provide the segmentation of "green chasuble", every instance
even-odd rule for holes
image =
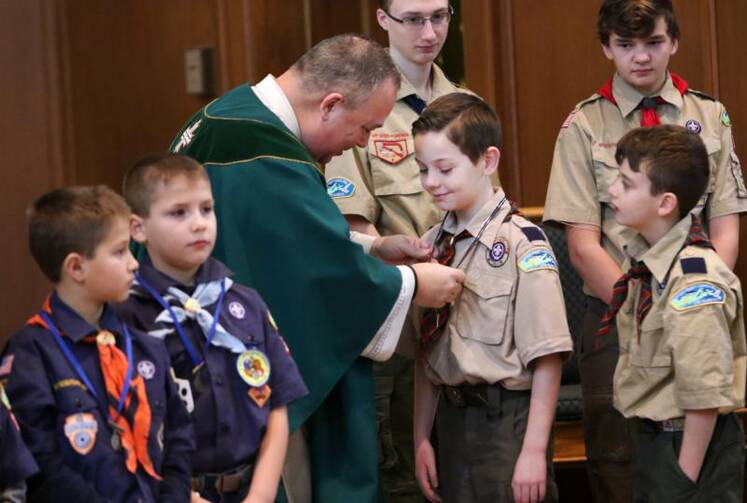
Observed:
[[[314,502],[374,502],[377,498],[377,453],[371,364],[359,356],[383,323],[395,303],[401,287],[401,272],[364,253],[360,246],[350,241],[347,222],[327,194],[322,173],[303,145],[255,95],[249,85],[241,85],[193,115],[173,142],[170,149],[190,156],[203,163],[210,177],[216,204],[218,234],[214,255],[235,272],[237,281],[257,289],[268,305],[311,393],[288,408],[292,431],[305,422],[310,452]]]

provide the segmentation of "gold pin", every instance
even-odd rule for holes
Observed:
[[[187,311],[194,312],[199,312],[201,308],[200,303],[195,299],[191,297],[184,302],[184,306]]]
[[[101,345],[106,346],[114,345],[116,341],[114,336],[111,332],[107,331],[100,331],[96,336],[96,340],[97,344]]]

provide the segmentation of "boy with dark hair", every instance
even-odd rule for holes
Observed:
[[[416,158],[420,167],[421,181],[445,215],[442,223],[429,230],[422,239],[433,244],[438,262],[465,270],[465,287],[453,306],[425,312],[422,320],[419,352],[415,376],[415,429],[416,475],[424,494],[430,501],[463,502],[505,502],[530,503],[559,500],[553,477],[551,432],[561,374],[562,357],[572,351],[556,260],[542,230],[517,214],[501,189],[494,191],[490,178],[499,165],[501,134],[498,118],[488,105],[473,95],[454,93],[436,99],[413,124]],[[434,417],[438,441],[437,461],[430,440]],[[537,309],[537,298],[542,298],[542,309]]]
[[[170,373],[168,355],[157,341],[121,323],[107,303],[125,300],[138,264],[129,252],[129,209],[123,199],[105,186],[62,188],[43,195],[32,206],[29,228],[31,254],[55,288],[40,311],[10,341],[5,358],[13,358],[6,389],[20,423],[24,437],[39,466],[40,474],[29,481],[29,499],[33,501],[111,501],[183,502],[189,498],[190,455],[194,447],[193,430]]]
[[[184,155],[165,153],[141,159],[126,175],[122,191],[133,209],[131,236],[148,249],[128,303],[118,306],[122,318],[166,343],[180,391],[194,422],[198,448],[193,458],[193,501],[237,502],[246,501],[273,501],[276,496],[288,440],[287,404],[307,394],[307,390],[267,307],[254,290],[234,283],[231,272],[220,262],[210,257],[216,238],[216,221],[212,191],[207,173],[199,163]]]
[[[638,419],[634,433],[633,480],[634,501],[671,502],[742,502],[744,461],[744,437],[741,422],[732,411],[744,404],[747,357],[743,317],[743,305],[740,281],[717,254],[700,227],[699,218],[689,213],[708,186],[708,151],[699,137],[682,127],[669,125],[630,131],[617,143],[616,158],[620,164],[619,177],[609,188],[610,203],[617,222],[639,232],[625,247],[630,262],[628,272],[615,283],[613,299],[597,335],[602,341],[616,321],[620,342],[620,356],[614,375],[614,405],[625,417]]]
[[[578,104],[562,125],[557,139],[545,206],[544,220],[564,224],[571,262],[584,281],[587,295],[587,312],[584,320],[579,362],[584,402],[584,427],[588,471],[595,500],[599,502],[630,502],[630,433],[623,418],[612,408],[612,376],[617,357],[615,328],[596,351],[593,347],[596,328],[612,296],[612,286],[622,272],[623,244],[632,237],[633,231],[615,223],[607,191],[619,173],[614,153],[618,140],[633,127],[661,124],[679,124],[701,137],[708,151],[709,179],[705,193],[692,212],[702,216],[716,250],[728,266],[733,267],[738,253],[739,214],[747,210],[747,196],[738,159],[734,151],[730,119],[723,105],[705,94],[691,89],[683,78],[669,71],[669,59],[678,51],[680,34],[671,0],[604,0],[599,11],[597,30],[604,54],[615,65],[615,75],[592,96]]]

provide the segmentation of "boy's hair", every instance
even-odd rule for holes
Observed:
[[[600,42],[607,47],[612,33],[625,38],[646,38],[653,32],[656,21],[660,16],[664,16],[668,35],[675,41],[681,36],[671,0],[604,0],[598,14],[597,25],[597,32]]]
[[[633,129],[623,136],[617,146],[615,157],[619,165],[626,159],[632,171],[639,172],[643,164],[645,174],[651,182],[651,196],[671,191],[677,198],[680,218],[684,218],[695,206],[706,189],[709,177],[709,163],[707,150],[699,135],[690,132],[682,126],[672,125],[659,126]]]
[[[498,148],[501,146],[501,127],[499,118],[492,108],[481,99],[473,95],[465,93],[450,93],[437,99],[427,106],[421,115],[412,125],[412,132],[413,136],[430,132],[439,132],[445,130],[447,138],[453,143],[475,164],[490,146]]]
[[[379,7],[386,12],[388,12],[388,10],[391,4],[392,0],[378,0]]]
[[[151,206],[153,202],[152,198],[159,185],[166,185],[175,178],[182,176],[190,180],[203,179],[209,181],[209,177],[203,166],[193,159],[185,155],[166,152],[148,156],[135,163],[133,167],[128,170],[123,181],[123,194],[133,213],[142,217],[148,217]]]
[[[92,258],[98,245],[105,239],[114,220],[119,217],[129,219],[130,210],[124,199],[118,194],[106,186],[100,185],[91,187],[85,186],[65,187],[46,193],[36,200],[28,211],[29,223],[29,245],[32,256],[46,277],[55,284],[61,280],[61,268],[66,257],[71,253],[78,253],[88,258]]]

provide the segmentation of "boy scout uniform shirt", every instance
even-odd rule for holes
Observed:
[[[200,326],[194,318],[187,318],[181,324],[187,337],[205,362],[195,373],[193,363],[172,323],[156,322],[156,318],[165,311],[163,307],[140,286],[136,284],[127,302],[116,307],[122,319],[144,332],[155,333],[165,328],[170,329],[163,340],[169,353],[180,390],[185,398],[193,420],[198,448],[192,458],[194,474],[221,473],[253,461],[264,435],[270,410],[285,405],[307,394],[307,389],[285,343],[279,335],[265,304],[254,290],[234,283],[225,293],[218,323],[230,334],[236,337],[249,349],[258,349],[267,356],[270,364],[269,399],[261,408],[248,394],[251,388],[241,377],[237,369],[237,354],[225,348],[212,345],[205,351],[206,338]],[[186,287],[155,269],[147,256],[141,263],[139,275],[164,297],[171,286],[190,294],[195,287]],[[198,285],[232,276],[232,272],[218,260],[210,258],[199,268],[195,281]],[[215,305],[201,306],[214,315]]]
[[[97,400],[81,381],[79,376],[68,361],[48,329],[35,325],[28,325],[19,331],[10,341],[7,351],[14,359],[6,390],[23,430],[23,435],[41,470],[40,479],[33,479],[28,491],[32,501],[77,501],[138,502],[188,502],[190,491],[190,460],[194,446],[193,431],[190,419],[180,399],[174,382],[169,373],[168,355],[159,342],[135,330],[129,329],[132,338],[133,372],[143,376],[151,412],[151,426],[148,437],[148,451],[155,470],[163,479],[160,483],[140,468],[133,474],[125,467],[125,449],[115,451],[111,445],[112,430]],[[98,397],[107,397],[96,345],[81,339],[99,332],[58,298],[55,292],[50,298],[50,317],[90,381]],[[105,305],[99,324],[101,329],[116,334],[116,345],[125,352],[121,324],[110,307]]]
[[[622,247],[634,237],[635,232],[616,223],[609,202],[608,189],[617,177],[619,168],[614,156],[618,141],[627,132],[640,126],[641,112],[637,107],[644,97],[616,74],[613,80],[613,93],[617,105],[596,94],[578,104],[562,125],[556,142],[545,207],[543,220],[574,224],[588,224],[600,227],[603,247],[618,265],[622,265],[625,257]],[[666,103],[656,107],[661,123],[681,125],[700,135],[709,154],[710,176],[706,194],[693,212],[700,214],[705,206],[705,223],[712,218],[747,211],[747,196],[740,164],[735,152],[730,119],[722,104],[696,91],[689,90],[683,95],[677,90],[669,75],[659,95]]]
[[[381,235],[403,234],[411,236],[419,236],[438,222],[441,212],[421,185],[418,166],[415,160],[413,138],[411,134],[412,124],[420,115],[403,100],[408,96],[417,94],[414,86],[401,74],[401,84],[393,109],[382,126],[371,133],[367,148],[355,147],[332,159],[325,168],[328,192],[344,215],[358,215],[373,223]],[[432,68],[432,99],[461,90],[446,78],[441,69],[434,64]]]
[[[18,423],[8,405],[2,385],[0,385],[0,501],[4,501],[2,492],[6,489],[22,487],[24,482],[38,471],[38,467],[22,438]],[[3,379],[3,372],[0,370],[0,379]],[[0,369],[6,365],[0,364]]]
[[[626,417],[634,416],[658,421],[682,417],[686,411],[716,408],[723,414],[744,405],[746,360],[742,294],[739,280],[713,250],[694,246],[683,248],[691,223],[689,216],[681,221],[650,249],[641,236],[637,236],[626,249],[632,257],[644,263],[652,273],[652,304],[638,331],[635,315],[640,290],[640,280],[630,284],[628,296],[617,315],[617,323],[620,345],[620,355],[614,376],[614,406]]]
[[[511,204],[506,200],[495,217],[487,225],[478,242],[468,251],[469,246],[485,221],[504,197],[503,191],[499,189],[494,196],[472,219],[465,228],[472,236],[455,242],[455,255],[451,265],[463,269],[466,277],[462,292],[453,305],[444,332],[428,351],[425,362],[426,375],[435,385],[490,384],[499,382],[507,389],[526,390],[531,388],[532,372],[528,365],[536,358],[557,353],[571,354],[572,347],[555,256],[542,230],[519,215],[510,216]],[[444,223],[444,231],[456,236],[461,231],[453,214],[449,214]],[[430,230],[423,238],[431,244],[438,234],[438,226]]]

